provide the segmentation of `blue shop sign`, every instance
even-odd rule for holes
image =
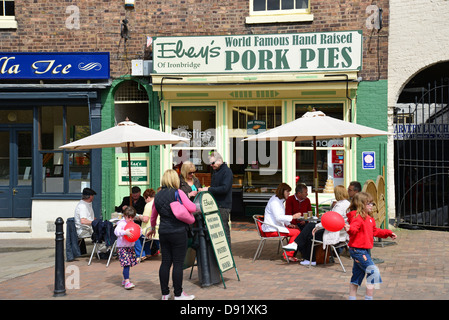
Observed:
[[[110,58],[108,52],[69,53],[26,53],[0,52],[0,79],[109,79],[110,75]]]

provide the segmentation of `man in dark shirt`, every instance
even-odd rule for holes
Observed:
[[[223,160],[222,156],[217,152],[213,152],[209,158],[209,162],[213,170],[210,187],[200,189],[200,191],[209,191],[214,197],[218,206],[229,246],[231,246],[231,241],[229,223],[232,204],[232,190],[233,174],[231,170]]]
[[[132,205],[138,214],[143,214],[144,208],[146,203],[144,199],[141,195],[141,190],[139,187],[135,186],[136,187],[133,187],[131,193],[132,191],[131,197],[132,201]],[[123,212],[124,209],[130,205],[130,196],[125,196],[127,197],[124,197],[120,206],[116,207],[116,211],[119,212]]]

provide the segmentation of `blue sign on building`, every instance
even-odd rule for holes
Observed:
[[[110,75],[110,58],[108,52],[67,53],[36,53],[30,52],[24,53],[4,52],[0,52],[0,79],[53,79],[57,80],[66,79],[109,79]]]
[[[362,152],[362,168],[365,169],[375,169],[375,152],[373,151],[364,151],[366,152]]]

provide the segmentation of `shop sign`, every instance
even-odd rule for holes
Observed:
[[[266,121],[262,120],[251,120],[247,122],[247,134],[249,135],[253,135],[266,131]]]
[[[429,139],[427,140],[436,139],[449,139],[449,124],[427,123],[421,124],[394,124],[394,138],[399,140],[404,139]]]
[[[356,71],[361,70],[362,58],[362,30],[355,31],[344,31],[313,33],[248,35],[173,37],[155,37],[153,44],[153,72],[159,74],[196,74],[225,73],[305,72]]]
[[[214,198],[209,192],[202,192],[200,198],[201,209],[204,217],[205,224],[207,228],[215,256],[217,260],[218,266],[221,272],[222,273],[235,267],[233,256],[230,247],[228,243],[218,207]]]
[[[131,159],[131,179],[133,185],[144,185],[148,184],[149,179],[148,178],[148,159]],[[129,170],[128,161],[123,158],[119,158],[119,170],[120,168],[119,175],[120,175],[119,180],[119,185],[129,185]]]
[[[109,79],[110,75],[110,67],[109,52],[72,53],[22,53],[0,52],[0,79]]]

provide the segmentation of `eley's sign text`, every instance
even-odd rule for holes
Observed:
[[[234,73],[304,72],[355,71],[361,69],[362,61],[362,30],[348,31],[313,33],[281,34],[251,35],[172,37],[155,37],[153,44],[153,72],[157,74],[193,74]]]

